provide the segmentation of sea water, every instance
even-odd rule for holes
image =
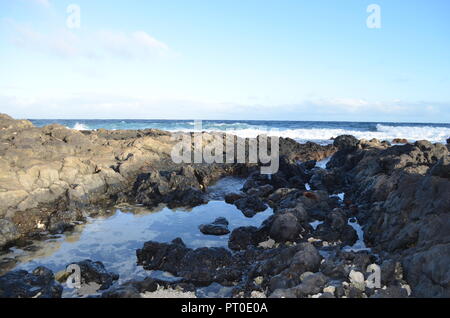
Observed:
[[[438,142],[445,143],[450,136],[450,124],[416,123],[355,122],[313,121],[275,121],[229,120],[203,120],[202,125],[202,131],[218,131],[230,133],[243,137],[255,137],[262,134],[292,138],[300,142],[310,141],[325,144],[332,143],[332,138],[345,134],[350,134],[359,139],[370,139],[374,138],[391,141],[396,138],[405,138],[409,141],[413,141],[426,139],[432,142]],[[38,127],[54,123],[58,123],[70,128],[80,130],[103,129],[143,129],[152,128],[165,130],[173,132],[180,132],[193,131],[195,127],[194,120],[134,120],[126,119],[104,120],[94,119],[90,120],[72,119],[30,119]]]

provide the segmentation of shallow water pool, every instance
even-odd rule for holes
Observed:
[[[64,270],[68,264],[86,259],[103,262],[107,270],[120,274],[119,283],[132,279],[147,277],[151,273],[136,265],[136,249],[141,248],[146,241],[169,242],[175,238],[180,237],[189,248],[208,247],[227,247],[229,235],[219,236],[204,235],[198,230],[198,225],[212,222],[218,217],[225,217],[229,222],[229,230],[242,226],[258,226],[269,216],[274,212],[269,208],[263,212],[257,214],[252,218],[247,218],[233,205],[227,204],[223,201],[223,196],[227,193],[240,191],[244,180],[233,178],[224,178],[208,189],[208,196],[211,200],[206,204],[190,209],[172,209],[162,206],[152,210],[140,207],[117,208],[113,214],[107,217],[89,218],[86,224],[76,226],[72,232],[43,241],[37,241],[25,249],[15,248],[0,257],[3,264],[9,262],[8,270],[15,269],[32,270],[38,266],[45,266],[56,272]],[[154,275],[162,275],[158,271]],[[65,290],[64,295],[69,296]]]

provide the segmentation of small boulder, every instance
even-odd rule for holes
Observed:
[[[284,213],[276,214],[270,228],[269,233],[270,237],[274,239],[277,242],[295,241],[299,236],[303,229],[294,214],[288,212]]]
[[[224,218],[223,217],[219,217],[213,222],[209,224],[203,224],[199,226],[199,228],[202,233],[206,235],[214,235],[218,236],[223,235],[230,233],[228,226],[229,222]]]
[[[355,148],[358,144],[359,140],[353,136],[351,135],[343,135],[336,137],[333,143],[334,146],[338,148],[338,150],[345,150]]]
[[[308,160],[310,161],[303,162],[299,165],[303,166],[304,169],[309,170],[310,170],[316,167],[317,161],[315,160]]]
[[[408,290],[405,288],[400,287],[402,286],[390,286],[385,289],[380,289],[376,291],[374,295],[369,298],[407,298],[408,296]]]
[[[55,281],[52,271],[44,267],[38,267],[30,273],[24,270],[18,270],[12,271],[0,277],[0,298],[61,298],[63,287]]]
[[[255,195],[259,197],[266,197],[271,194],[274,190],[274,188],[272,185],[268,184],[267,184],[265,185],[264,185],[249,189],[247,192],[248,195]]]
[[[354,287],[362,291],[366,290],[365,289],[365,279],[363,273],[357,271],[351,270],[349,276],[350,281],[353,287]]]
[[[234,204],[234,202],[238,200],[243,198],[244,196],[243,194],[237,193],[228,193],[230,194],[226,194],[224,198],[226,203],[230,204]]]
[[[246,227],[239,227],[233,230],[231,234],[229,239],[228,246],[231,250],[245,250],[249,246],[255,246],[267,239],[267,235],[261,230],[257,228],[252,226]]]
[[[114,281],[118,280],[119,275],[114,273],[108,272],[105,268],[102,262],[95,262],[91,260],[87,259],[83,261],[70,264],[78,265],[80,269],[81,279],[81,288],[84,285],[98,285],[98,290],[102,290],[107,289],[112,285]]]
[[[408,140],[404,138],[394,138],[392,141],[393,144],[404,144],[408,143]]]
[[[430,173],[431,175],[436,176],[443,178],[450,179],[450,161],[449,157],[444,157],[441,159],[431,168]]]
[[[147,292],[153,292],[157,290],[158,286],[157,282],[153,278],[149,277],[141,281],[132,281],[126,282],[119,286],[113,288],[102,294],[101,298],[141,298],[141,294]]]
[[[298,297],[305,297],[309,295],[313,295],[318,293],[322,291],[324,287],[328,280],[326,276],[319,272],[320,273],[315,273],[306,277],[302,282],[301,284],[293,288],[294,289],[297,296]]]
[[[235,201],[234,203],[238,209],[242,211],[242,212],[245,216],[250,218],[257,214],[259,212],[261,212],[267,209],[267,206],[256,196],[248,196]]]

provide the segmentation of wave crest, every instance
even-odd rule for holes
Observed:
[[[72,129],[79,130],[90,130],[90,128],[86,125],[78,122],[76,123],[75,124]]]
[[[359,139],[367,139],[369,140],[373,138],[390,141],[397,138],[404,138],[411,142],[424,139],[433,142],[446,143],[446,139],[450,137],[450,128],[443,127],[421,126],[391,126],[378,124],[375,131],[368,131],[344,129],[314,128],[284,129],[272,129],[264,127],[247,128],[241,129],[220,129],[210,128],[203,131],[215,131],[224,132],[236,135],[243,138],[254,138],[262,134],[293,139],[300,142],[312,141],[322,144],[327,144],[332,143],[332,139],[340,135],[352,135]],[[183,131],[189,131],[188,129]]]

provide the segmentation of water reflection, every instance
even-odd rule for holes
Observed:
[[[16,262],[15,269],[33,270],[37,266],[45,266],[56,272],[65,269],[67,264],[86,259],[103,262],[107,270],[115,272],[120,275],[119,283],[132,279],[148,277],[149,272],[136,265],[136,249],[141,248],[144,242],[151,240],[162,242],[168,242],[180,236],[189,248],[207,247],[227,247],[229,235],[219,236],[203,235],[198,228],[200,224],[213,222],[217,217],[225,217],[229,222],[229,230],[242,226],[259,226],[273,211],[269,208],[252,218],[247,218],[234,206],[218,200],[226,193],[235,192],[242,188],[243,180],[226,178],[209,189],[209,197],[216,199],[204,205],[196,207],[190,210],[184,209],[172,209],[162,206],[152,210],[141,207],[120,206],[113,215],[106,217],[90,218],[86,224],[76,226],[73,232],[43,241],[32,242],[34,247],[28,250],[15,248],[0,257],[0,264],[10,264],[2,269],[11,270]]]

